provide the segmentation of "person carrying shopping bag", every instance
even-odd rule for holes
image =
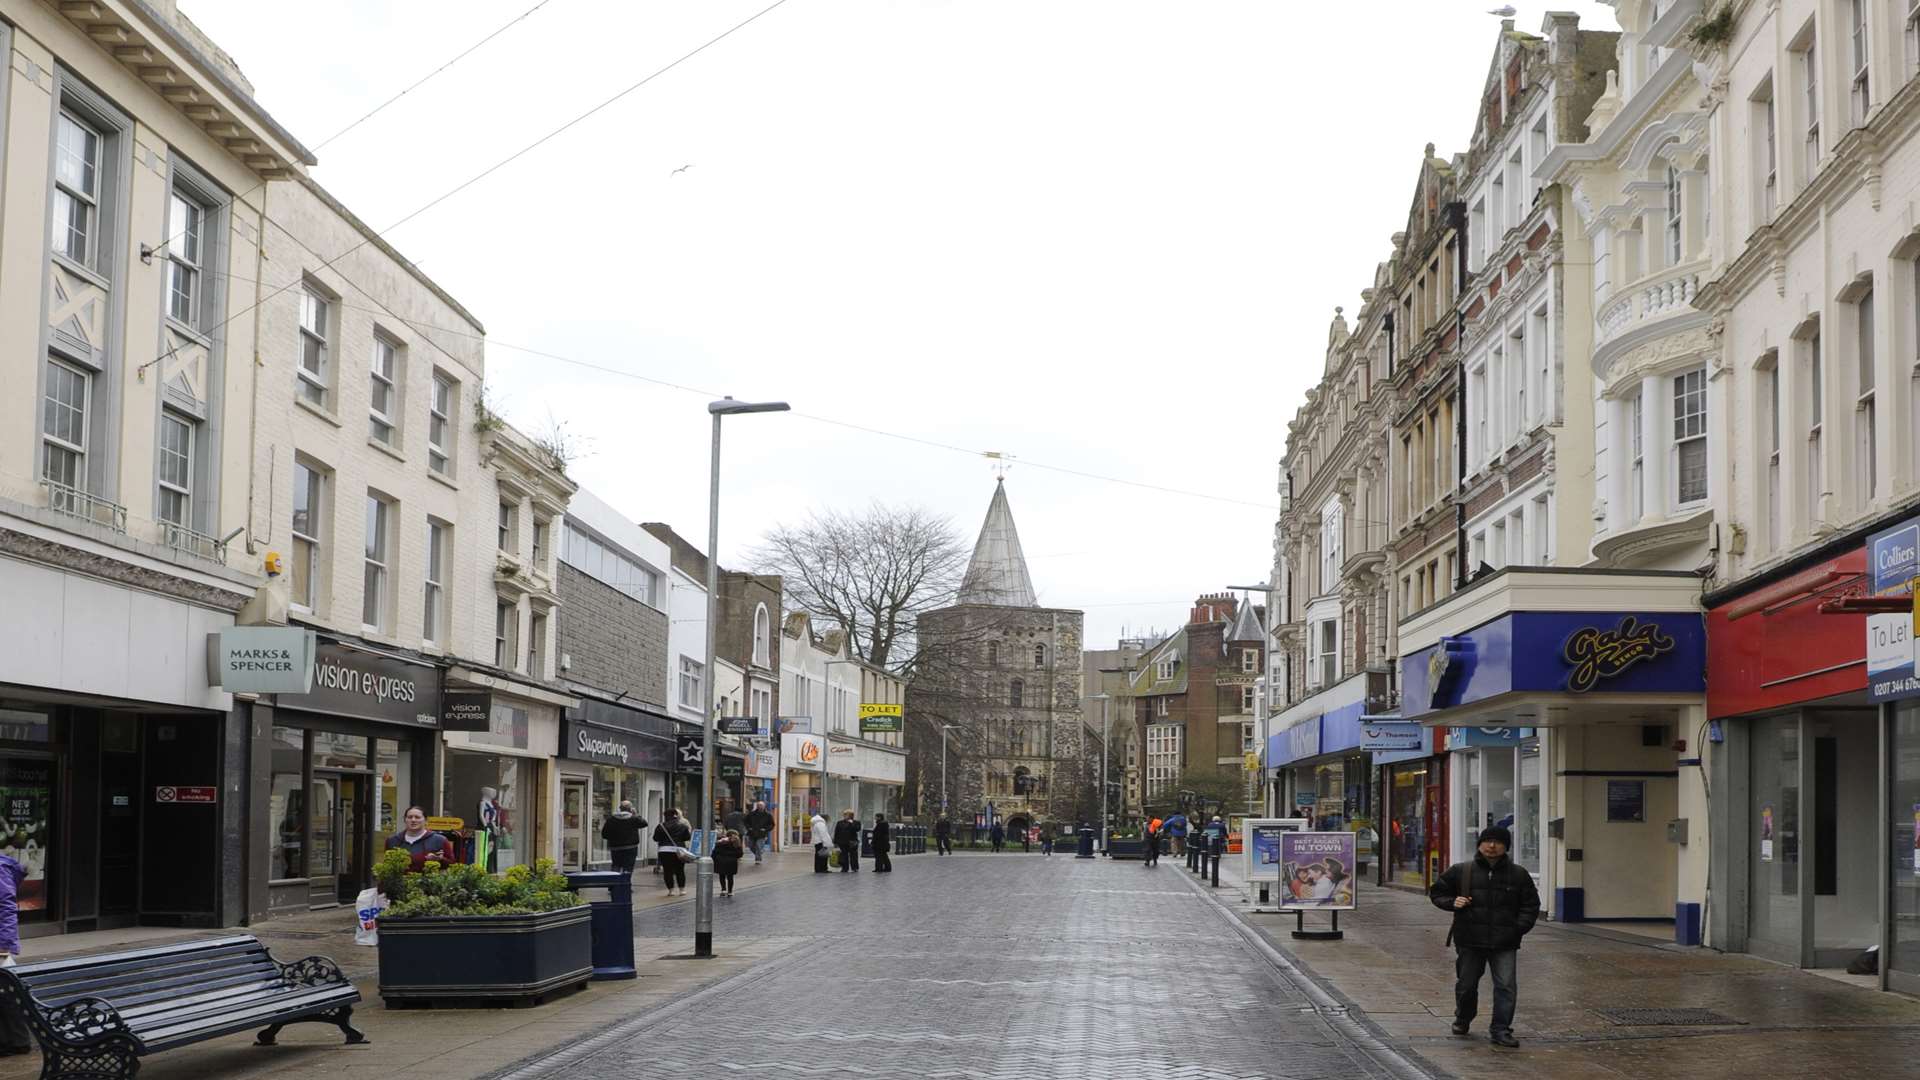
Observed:
[[[692,836],[690,827],[677,810],[671,808],[665,811],[663,820],[654,830],[653,837],[658,846],[658,855],[667,896],[684,895],[687,887],[685,866],[696,858],[689,847]]]

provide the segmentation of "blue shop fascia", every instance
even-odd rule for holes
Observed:
[[[1697,945],[1707,866],[1705,836],[1688,834],[1688,822],[1705,823],[1705,789],[1700,776],[1699,739],[1704,735],[1706,642],[1698,579],[1690,574],[1512,567],[1490,574],[1401,624],[1401,717],[1429,728],[1446,728],[1444,863],[1470,858],[1480,830],[1498,824],[1513,832],[1513,857],[1533,873],[1553,920],[1619,922],[1661,939]]]

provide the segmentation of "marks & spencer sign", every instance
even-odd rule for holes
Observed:
[[[303,694],[282,693],[276,696],[276,707],[338,716],[432,728],[440,724],[440,677],[439,668],[323,642],[318,648],[311,691]]]
[[[208,636],[208,680],[230,693],[304,693],[310,690],[315,676],[316,637],[313,631],[298,627],[229,627]]]

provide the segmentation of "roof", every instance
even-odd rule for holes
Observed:
[[[1133,697],[1145,697],[1171,695],[1183,695],[1188,692],[1187,631],[1183,628],[1142,653],[1140,659],[1142,666],[1133,672],[1129,680]],[[1172,679],[1161,679],[1158,672],[1159,660],[1169,657],[1176,662]]]
[[[1239,606],[1237,614],[1224,639],[1231,642],[1264,641],[1265,633],[1261,618],[1253,603],[1244,603]]]
[[[1002,481],[997,484],[957,598],[957,604],[1033,608],[1038,604]]]

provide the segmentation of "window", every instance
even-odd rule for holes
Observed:
[[[303,398],[311,404],[324,408],[328,406],[328,340],[331,303],[309,287],[303,287],[300,296],[300,320],[301,352],[297,374],[298,388]]]
[[[192,527],[193,424],[169,410],[163,410],[160,421],[158,448],[158,479],[157,516],[161,521],[183,529]]]
[[[1673,418],[1676,470],[1675,490],[1678,504],[1684,505],[1705,500],[1708,493],[1708,475],[1706,433],[1706,378],[1704,369],[1696,369],[1673,378],[1674,409]]]
[[[680,659],[679,676],[679,701],[682,706],[693,708],[702,708],[704,704],[701,698],[704,664],[683,655]]]
[[[323,474],[304,463],[295,462],[291,531],[292,539],[291,580],[292,604],[312,610],[317,608],[322,576],[321,554]]]
[[[1777,180],[1777,120],[1772,79],[1770,75],[1763,83],[1754,100],[1756,124],[1764,136],[1758,145],[1762,155],[1757,172],[1763,179],[1760,197],[1760,209],[1755,226],[1771,221],[1777,206],[1778,187]]]
[[[1677,265],[1682,261],[1683,241],[1683,211],[1681,179],[1677,170],[1670,166],[1666,170],[1665,188],[1666,206],[1666,220],[1665,229],[1667,260],[1669,266]]]
[[[496,606],[495,649],[494,666],[505,669],[512,667],[517,655],[518,608],[515,604],[497,599]],[[683,683],[685,678],[684,666],[686,662],[683,658]]]
[[[1821,519],[1821,500],[1825,487],[1822,448],[1824,398],[1823,389],[1823,363],[1820,333],[1817,327],[1803,342],[1809,386],[1810,425],[1807,438],[1808,448],[1807,493],[1809,499],[1808,512],[1814,521]]]
[[[1157,711],[1159,716],[1165,716],[1169,715],[1169,699],[1163,696],[1157,699],[1158,706]]]
[[[1905,26],[1906,58],[1910,74],[1920,70],[1920,0],[1907,0],[1907,10]]]
[[[1242,649],[1241,654],[1241,672],[1246,673],[1256,673],[1258,669],[1258,649]]]
[[[753,664],[764,668],[770,666],[770,614],[763,603],[757,607],[754,615]]]
[[[1629,499],[1631,521],[1636,522],[1644,515],[1644,404],[1642,395],[1636,394],[1630,401],[1629,415],[1630,429],[1629,435],[1630,457],[1629,482],[1630,486]]]
[[[49,482],[76,489],[86,488],[85,457],[88,433],[88,403],[91,377],[82,370],[58,360],[51,360],[47,364],[45,394],[43,404],[43,477]]]
[[[498,516],[497,529],[498,549],[503,552],[513,552],[517,549],[515,521],[516,507],[511,503],[503,501],[498,505]]]
[[[1864,507],[1874,496],[1877,478],[1877,452],[1875,443],[1876,417],[1876,373],[1874,321],[1874,295],[1870,286],[1855,303],[1856,325],[1856,352],[1859,393],[1856,402],[1856,436],[1857,440],[1856,455],[1858,498],[1855,505]]]
[[[1488,423],[1487,416],[1490,404],[1487,397],[1487,384],[1486,363],[1484,359],[1469,375],[1469,412],[1474,418],[1472,460],[1479,465],[1491,460],[1491,448],[1488,439]]]
[[[1528,336],[1536,383],[1536,410],[1538,423],[1543,425],[1551,422],[1553,418],[1551,369],[1552,357],[1547,334],[1547,308],[1541,307],[1529,315]]]
[[[1255,709],[1255,696],[1256,688],[1252,686],[1245,686],[1241,688],[1240,713],[1253,713]]]
[[[1470,213],[1469,224],[1472,255],[1472,269],[1476,274],[1485,267],[1488,249],[1486,204],[1484,198],[1475,202]]]
[[[366,503],[363,608],[363,625],[372,630],[387,629],[386,621],[389,560],[389,534],[392,506],[385,500],[369,492]]]
[[[449,439],[453,409],[453,382],[437,372],[433,377],[428,434],[428,462],[430,470],[444,476],[450,473],[451,443]]]
[[[57,117],[54,172],[53,251],[82,266],[94,269],[99,246],[100,198],[102,136],[96,129],[63,108]]]
[[[1009,706],[1018,708],[1023,706],[1024,688],[1024,681],[1017,678],[1010,681],[1008,698]]]
[[[1046,662],[1047,650],[1045,644],[1036,644],[1034,648],[1033,657],[1033,668],[1036,670],[1043,670],[1046,666]]]
[[[1177,660],[1175,654],[1169,653],[1161,657],[1157,662],[1155,677],[1156,681],[1168,681],[1174,679]]]
[[[1506,354],[1512,366],[1513,377],[1511,381],[1514,394],[1514,429],[1510,436],[1517,441],[1529,427],[1527,422],[1531,415],[1528,409],[1528,391],[1529,375],[1525,361],[1527,342],[1523,333],[1518,331],[1511,336]]]
[[[1809,181],[1818,168],[1821,153],[1820,142],[1820,106],[1818,90],[1818,70],[1816,39],[1810,25],[1797,52],[1802,84],[1805,139],[1805,176],[1802,183]]]
[[[167,249],[168,314],[175,321],[189,328],[200,329],[200,280],[203,254],[202,233],[207,209],[177,189],[170,196]]]
[[[439,642],[446,622],[445,609],[444,569],[447,556],[449,526],[429,519],[427,531],[427,546],[425,560],[423,596],[423,640],[430,642]]]
[[[1316,637],[1318,651],[1316,665],[1319,676],[1319,685],[1324,688],[1331,685],[1337,680],[1338,664],[1337,650],[1339,629],[1337,621],[1328,620],[1320,623]]]
[[[533,522],[532,534],[531,559],[534,568],[544,568],[546,564],[546,558],[550,525],[549,521],[537,518]]]
[[[1781,436],[1780,411],[1781,407],[1780,374],[1777,358],[1769,358],[1768,365],[1759,372],[1763,391],[1762,402],[1766,412],[1763,422],[1766,481],[1766,510],[1769,544],[1776,550],[1782,546],[1781,495],[1781,462],[1780,458]]]
[[[536,614],[531,617],[529,627],[528,672],[536,678],[546,679],[546,633],[548,620],[546,616]]]
[[[1548,496],[1542,495],[1535,498],[1532,505],[1532,532],[1530,542],[1532,546],[1532,562],[1537,565],[1551,565],[1551,539]]]
[[[1855,125],[1864,124],[1870,104],[1870,42],[1867,13],[1868,0],[1849,0],[1850,47],[1853,73],[1851,83],[1852,118]]]
[[[396,383],[399,348],[383,336],[375,335],[373,342],[370,379],[370,437],[377,442],[391,446],[394,441],[395,418],[397,414]]]
[[[989,641],[987,644],[987,663],[990,668],[998,666],[998,641]]]

